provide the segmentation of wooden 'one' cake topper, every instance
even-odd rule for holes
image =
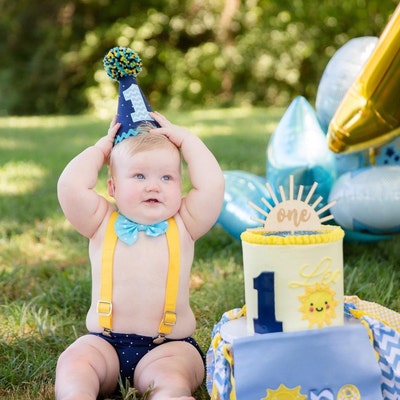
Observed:
[[[283,187],[279,185],[279,192],[281,197],[281,201],[279,201],[269,183],[266,183],[266,187],[276,205],[272,205],[264,198],[260,199],[267,207],[271,211],[267,212],[250,201],[249,202],[250,206],[266,217],[266,219],[253,218],[256,222],[260,222],[263,226],[263,230],[268,231],[285,232],[306,231],[317,231],[323,229],[331,229],[331,226],[323,225],[322,223],[335,218],[331,215],[320,218],[320,215],[326,211],[335,204],[335,200],[316,211],[317,205],[324,199],[320,195],[311,205],[309,202],[319,183],[315,182],[304,200],[301,200],[304,190],[304,186],[300,184],[297,198],[294,198],[294,180],[292,174],[289,179],[289,199],[287,199]],[[253,230],[260,230],[260,228],[256,228]]]

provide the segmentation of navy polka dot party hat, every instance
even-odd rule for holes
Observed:
[[[105,56],[103,60],[104,67],[107,73],[110,78],[119,82],[119,92],[117,118],[117,122],[122,123],[114,141],[115,145],[127,138],[144,132],[140,127],[151,122],[154,126],[160,127],[158,123],[150,117],[149,113],[152,109],[137,82],[136,77],[142,69],[142,61],[137,52],[129,48],[121,47],[113,47]]]

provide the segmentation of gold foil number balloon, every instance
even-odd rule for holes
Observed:
[[[328,134],[328,143],[331,150],[338,153],[356,151],[374,147],[378,147],[392,140],[400,134],[400,107],[399,103],[400,83],[400,3],[379,39],[377,45],[356,79],[346,93],[330,123]]]

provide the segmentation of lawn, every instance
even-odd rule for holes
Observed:
[[[89,303],[90,286],[87,241],[74,231],[66,221],[59,207],[56,196],[57,179],[67,162],[76,154],[93,143],[106,132],[109,122],[89,116],[60,117],[0,118],[0,309],[1,334],[0,339],[0,399],[53,399],[54,370],[59,353],[78,336],[85,332],[84,319]],[[224,170],[241,170],[265,176],[265,152],[268,140],[284,110],[251,108],[165,113],[174,123],[186,126],[201,137],[215,154]],[[212,327],[224,311],[244,305],[241,245],[217,225],[197,243],[192,279],[191,302],[199,324],[195,336],[204,351],[208,349]],[[390,240],[371,243],[344,242],[345,292],[379,303],[400,312],[399,264],[400,254],[400,238],[397,236]],[[98,191],[105,193],[106,170],[101,173]],[[209,398],[203,385],[196,394],[196,398],[201,400]]]

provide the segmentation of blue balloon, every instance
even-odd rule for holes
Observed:
[[[363,66],[374,50],[378,42],[378,38],[367,36],[352,39],[340,48],[335,53],[328,63],[323,73],[317,90],[316,103],[316,114],[323,130],[326,134],[330,122],[333,117],[345,94],[352,84],[361,70]]]
[[[262,225],[258,222],[256,222],[251,218],[253,217],[265,220],[266,217],[250,206],[247,202],[251,201],[266,212],[269,210],[261,200],[263,198],[270,202],[272,201],[269,193],[265,185],[265,178],[243,171],[236,170],[234,171],[224,171],[225,183],[225,190],[223,207],[217,222],[221,225],[224,230],[236,239],[240,239],[240,235],[248,228],[252,228]]]
[[[326,134],[329,124],[348,89],[361,71],[363,66],[374,50],[378,42],[378,37],[367,36],[352,39],[336,51],[336,52],[330,60],[324,71],[318,86],[316,100],[316,114],[323,131]],[[351,171],[367,166],[369,162],[368,150],[346,154],[335,154],[337,177],[346,172]]]
[[[338,178],[343,174],[350,171],[355,171],[361,168],[366,167],[370,165],[370,158],[368,150],[364,151],[360,151],[351,153],[343,154],[336,154],[334,155],[336,162],[336,172]]]
[[[346,241],[367,242],[372,242],[390,239],[394,237],[393,235],[375,234],[370,233],[366,232],[361,232],[344,229],[345,235],[344,240]]]
[[[281,119],[269,142],[267,152],[267,180],[275,190],[280,186],[288,191],[289,176],[293,174],[295,190],[302,184],[306,193],[310,190],[315,181],[319,184],[310,201],[314,201],[321,195],[323,199],[318,208],[326,204],[332,186],[336,176],[334,155],[328,148],[325,134],[322,130],[316,117],[315,111],[304,97],[297,97],[292,102]]]

